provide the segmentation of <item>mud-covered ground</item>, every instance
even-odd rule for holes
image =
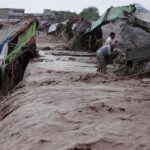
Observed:
[[[150,79],[129,79],[131,80],[117,78],[112,75],[101,75],[96,74],[96,70],[97,62],[94,54],[76,51],[68,51],[64,42],[58,39],[42,35],[37,38],[38,49],[41,56],[33,60],[29,65],[26,71],[24,79],[21,83],[4,98],[0,102],[0,150],[150,150]],[[108,67],[108,72],[111,71],[112,67]],[[42,50],[44,46],[46,49]]]

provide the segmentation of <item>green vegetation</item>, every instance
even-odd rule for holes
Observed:
[[[99,17],[99,12],[97,8],[95,7],[89,7],[84,9],[83,9],[81,13],[79,14],[80,16],[85,18],[86,19],[93,21],[97,20]]]

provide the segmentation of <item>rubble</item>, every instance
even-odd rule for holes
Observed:
[[[150,79],[145,77],[150,77],[150,47],[149,42],[150,38],[148,17],[143,16],[149,16],[149,12],[141,10],[134,5],[121,7],[112,7],[108,9],[100,19],[92,23],[79,17],[71,19],[66,22],[64,30],[60,30],[56,27],[54,31],[54,35],[47,35],[44,29],[43,32],[38,32],[35,43],[35,35],[38,23],[37,20],[29,20],[26,22],[15,23],[15,26],[9,26],[10,32],[4,32],[9,31],[7,26],[2,26],[0,40],[0,85],[2,90],[9,91],[6,96],[0,98],[0,150],[79,150],[119,150],[150,149],[150,125]],[[118,46],[113,53],[115,57],[114,61],[110,61],[111,66],[107,66],[108,74],[96,73],[97,63],[95,53],[96,49],[100,46],[111,31],[116,32],[117,36]],[[39,52],[39,57],[34,58],[29,64],[29,60],[36,52],[36,46]],[[71,42],[71,46],[69,50],[64,40]],[[60,33],[64,38],[59,37]],[[140,18],[142,15],[144,19]]]
[[[63,31],[63,36],[66,40],[67,41],[71,41],[72,39],[72,46],[71,44],[70,49],[82,48],[83,50],[84,46],[85,48],[87,43],[86,39],[87,40],[84,36],[90,29],[91,25],[91,22],[90,21],[85,19],[81,17],[76,17],[72,19],[71,19],[68,21],[64,32]]]
[[[74,51],[66,50],[65,52],[71,55],[77,60],[73,61],[69,59],[70,56],[63,55],[59,56],[52,55],[51,51],[41,58],[46,61],[45,62],[35,61],[30,62],[25,73],[24,80],[4,98],[0,100],[0,149],[5,150],[12,150],[24,148],[26,150],[63,150],[80,149],[103,150],[107,149],[116,150],[128,149],[129,150],[145,148],[145,149],[149,149],[150,145],[149,140],[150,134],[149,136],[150,113],[149,109],[150,103],[149,99],[150,95],[150,85],[148,79],[117,79],[112,75],[108,75],[96,74],[96,58],[88,56],[89,52]],[[56,48],[52,53],[58,53],[62,50],[57,49],[57,47],[64,47],[64,41],[60,40],[56,42],[56,37],[52,36],[48,36],[44,38],[37,37],[37,41],[38,49],[45,54],[46,52],[38,48],[44,45]],[[82,55],[86,55],[87,57],[76,57],[71,54]],[[45,60],[47,60],[54,60],[51,62]],[[62,62],[65,58],[66,62]]]
[[[37,24],[36,20],[28,20],[21,22],[14,25],[9,25],[1,29],[0,32],[1,37],[0,38],[0,88],[1,90],[0,91],[6,92],[8,91],[23,79],[24,72],[27,65],[31,56],[35,55],[36,51],[36,46],[34,37],[36,32]]]
[[[100,47],[112,31],[116,33],[117,47],[118,50],[121,50],[121,53],[126,53],[125,55],[124,62],[121,62],[121,64],[118,64],[119,70],[118,68],[119,75],[127,75],[144,72],[145,70],[144,66],[149,63],[150,59],[149,50],[150,44],[149,46],[150,36],[149,30],[150,28],[150,12],[148,11],[143,11],[143,9],[139,9],[139,6],[133,5],[127,5],[129,6],[116,7],[112,7],[108,9],[107,10],[97,21],[93,22],[92,21],[91,30],[89,31],[84,33],[81,39],[76,37],[75,36],[74,42],[75,40],[76,45],[81,45],[80,42],[81,40],[82,45],[86,50],[95,51]],[[86,42],[85,44],[84,40],[85,38]],[[110,62],[113,63],[113,61]]]

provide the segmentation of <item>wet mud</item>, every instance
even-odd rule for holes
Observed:
[[[150,79],[133,79],[117,78],[111,74],[107,75],[97,74],[96,72],[97,62],[95,57],[91,57],[88,55],[95,55],[86,52],[74,51],[69,51],[68,49],[64,49],[66,46],[62,40],[49,36],[45,38],[43,34],[36,38],[40,57],[34,59],[28,66],[23,81],[5,97],[0,99],[0,150],[149,150],[150,148]],[[43,46],[52,48],[48,50],[42,50]],[[108,66],[108,71],[111,70]]]

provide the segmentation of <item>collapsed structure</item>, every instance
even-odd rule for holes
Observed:
[[[0,31],[0,86],[1,90],[2,90],[6,91],[10,89],[15,85],[21,80],[22,80],[26,66],[27,66],[30,56],[35,53],[36,48],[35,39],[34,39],[36,32],[37,25],[37,21],[35,20],[28,20],[21,22],[14,25],[9,25],[11,24],[6,25],[6,23]]]
[[[150,12],[146,10],[142,9],[139,6],[135,5],[128,5],[130,6],[116,7],[112,7],[108,9],[100,19],[93,23],[91,28],[91,32],[93,32],[93,30],[97,30],[98,27],[101,27],[103,36],[103,40],[107,40],[106,39],[112,31],[116,33],[116,39],[118,42],[118,47],[117,47],[120,51],[118,54],[119,58],[117,58],[118,68],[116,68],[116,73],[124,75],[126,75],[140,72],[145,71],[147,65],[150,60],[150,43],[149,45],[150,37]]]
[[[71,48],[81,47],[86,50],[95,51],[102,45],[111,32],[116,32],[116,40],[118,41],[118,45],[116,55],[114,62],[116,67],[115,69],[115,73],[121,75],[127,75],[131,74],[145,71],[149,71],[150,51],[150,12],[142,8],[137,5],[128,5],[130,6],[116,7],[112,7],[107,10],[97,21],[91,22],[81,17],[73,18],[63,23],[63,28],[58,25],[54,28],[49,28],[50,32],[48,33],[55,32],[59,33],[65,28],[63,35],[67,41],[73,41]],[[33,20],[29,20],[27,21],[20,22],[13,25],[6,25],[1,24],[0,27],[0,83],[1,89],[10,89],[19,82],[22,78],[30,56],[35,52],[36,46],[34,38],[36,31],[37,25],[37,21]],[[50,29],[54,29],[51,31]]]
[[[117,49],[119,49],[118,53],[116,55],[117,57],[115,61],[117,64],[116,73],[124,75],[136,73],[140,71],[144,71],[147,65],[150,60],[150,43],[149,45],[150,37],[150,12],[147,10],[138,5],[133,4],[135,5],[131,5],[119,7],[110,7],[99,19],[88,26],[84,26],[85,29],[83,30],[82,34],[78,34],[79,30],[76,30],[74,34],[72,27],[73,27],[73,22],[72,24],[68,33],[73,33],[71,37],[75,37],[76,40],[74,40],[77,44],[75,45],[80,45],[86,49],[86,50],[95,51],[101,46],[108,36],[109,36],[110,32],[115,32],[116,34],[116,38],[118,45]],[[75,26],[79,27],[80,26],[80,22]],[[77,35],[75,34],[79,35],[81,36],[75,36]]]
[[[90,21],[78,16],[78,17],[73,18],[68,21],[66,25],[66,27],[63,33],[63,37],[68,41],[72,41],[72,43],[71,48],[82,47],[82,48],[86,47],[87,43],[86,45],[86,33],[90,31],[91,26],[91,22]]]

